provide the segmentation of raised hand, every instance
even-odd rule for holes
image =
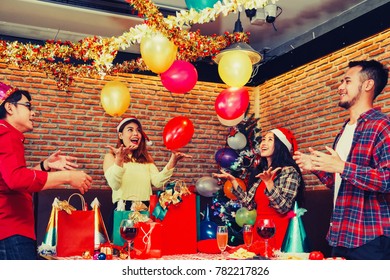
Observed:
[[[192,156],[181,152],[173,151],[175,152],[172,152],[173,157],[176,162],[177,162],[184,158],[192,158]]]
[[[115,157],[115,161],[118,163],[123,163],[125,156],[127,156],[132,149],[133,149],[132,145],[128,147],[124,147],[124,145],[122,145],[118,148],[116,148],[110,145],[105,146],[110,149],[114,155]]]
[[[73,162],[77,160],[77,158],[72,156],[68,156],[62,155],[60,150],[59,150],[49,156],[46,160],[47,165],[50,169],[63,170],[72,170],[79,167],[77,163]]]
[[[269,168],[263,172],[256,175],[256,177],[261,179],[266,185],[272,182],[273,184],[273,180],[276,174],[280,169],[281,171],[281,167],[278,167],[274,169],[271,167]]]
[[[167,168],[170,169],[174,168],[177,164],[178,162],[184,158],[192,158],[192,156],[185,153],[180,152],[176,151],[172,151],[172,152],[171,156],[167,165]]]
[[[229,173],[225,171],[222,169],[221,168],[221,173],[212,173],[212,176],[219,179],[226,179],[232,181],[236,178],[235,177]]]

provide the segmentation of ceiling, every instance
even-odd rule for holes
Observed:
[[[261,14],[262,10],[257,10],[256,16],[251,19],[246,15],[245,11],[218,17],[214,22],[203,24],[196,24],[188,28],[191,32],[199,29],[202,35],[222,34],[227,31],[232,33],[236,22],[239,17],[244,32],[250,32],[250,44],[254,49],[263,54],[264,58],[257,68],[257,72],[261,77],[255,77],[251,83],[258,84],[282,71],[286,71],[337,49],[383,30],[389,28],[390,0],[277,0],[276,18],[273,23],[267,23]],[[34,40],[41,41],[52,39],[76,41],[94,35],[106,37],[119,36],[136,25],[142,24],[143,20],[135,15],[129,4],[122,0],[81,0],[77,1],[65,0],[50,1],[28,0],[0,0],[0,39],[7,40]],[[164,14],[175,15],[176,11],[188,8],[184,0],[152,0]],[[214,69],[214,75],[200,75],[199,79],[217,81],[219,77],[209,60],[204,66],[200,61],[196,66],[201,68]],[[139,57],[139,46],[135,45],[125,51]]]

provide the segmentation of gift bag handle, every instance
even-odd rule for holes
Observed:
[[[69,196],[68,201],[69,206],[70,204],[70,199],[74,196],[76,195],[80,197],[81,201],[81,207],[83,211],[87,211],[88,209],[88,207],[86,203],[85,204],[85,200],[84,198],[81,194],[77,193],[73,193],[73,194]]]

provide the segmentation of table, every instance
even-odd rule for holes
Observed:
[[[210,254],[198,252],[199,253],[191,254],[167,255],[163,256],[160,258],[144,259],[146,260],[227,260],[234,260],[230,258],[228,253],[224,254],[224,259],[222,258],[221,254]],[[80,256],[64,257],[58,257],[50,255],[40,255],[41,258],[45,260],[86,260],[88,259],[84,259]],[[267,259],[261,256],[256,256],[256,257],[252,259],[264,260]],[[117,257],[114,257],[113,260],[123,260]],[[138,259],[133,259],[136,260]]]

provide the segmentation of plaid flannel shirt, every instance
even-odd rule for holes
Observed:
[[[334,247],[339,246],[350,248],[354,248],[359,247],[376,238],[382,235],[390,237],[390,207],[385,198],[385,193],[390,193],[390,118],[381,112],[379,108],[375,108],[366,112],[359,117],[353,139],[351,150],[346,161],[344,170],[341,175],[342,180],[338,195],[334,207],[329,231],[327,237],[329,244]],[[327,187],[334,188],[334,173],[314,172],[317,176]],[[335,140],[333,147],[335,147],[344,129],[346,122]]]
[[[273,207],[276,211],[282,214],[286,213],[293,208],[294,203],[301,180],[299,174],[295,168],[291,166],[286,166],[288,167],[283,167],[274,180],[274,187],[270,192],[265,188],[265,193],[269,199],[269,206]],[[240,200],[244,207],[248,207],[250,209],[256,208],[256,204],[253,198],[261,181],[261,179],[254,183],[248,192],[243,191],[239,186],[236,190],[233,189],[232,193]]]

